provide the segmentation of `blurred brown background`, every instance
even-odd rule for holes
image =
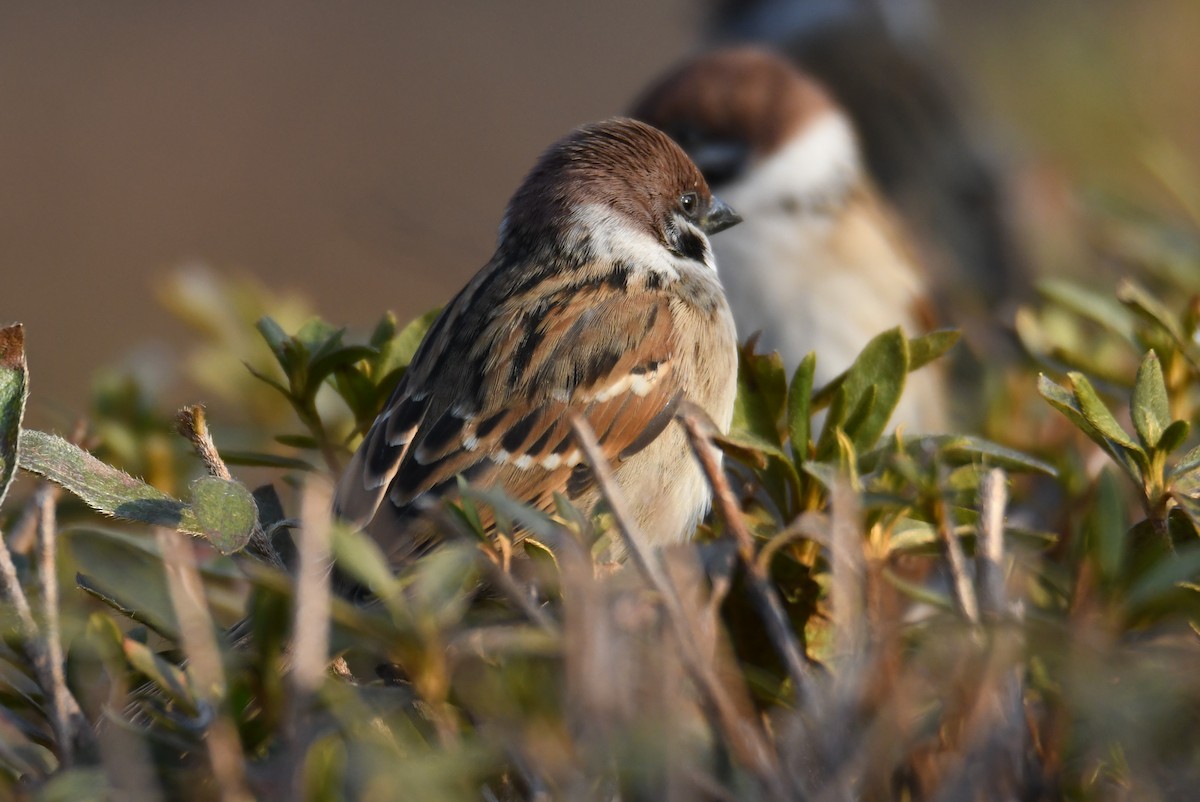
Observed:
[[[80,412],[94,366],[119,359],[140,343],[183,341],[186,332],[156,301],[156,288],[171,270],[193,261],[255,276],[271,287],[306,294],[329,321],[366,326],[388,307],[404,318],[440,303],[487,259],[506,198],[543,147],[579,123],[620,113],[648,79],[699,45],[704,6],[695,2],[362,3],[287,2],[177,4],[91,1],[0,4],[0,320],[27,323],[35,415]],[[1147,157],[1174,147],[1200,165],[1199,4],[1191,0],[1128,2],[947,2],[941,3],[938,39],[972,88],[989,131],[1014,168],[1034,164],[1074,182],[1132,193],[1162,207],[1179,204],[1146,169]]]

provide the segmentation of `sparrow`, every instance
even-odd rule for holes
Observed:
[[[867,170],[922,246],[924,261],[937,283],[944,313],[971,308],[955,321],[980,348],[994,349],[1000,318],[1029,290],[1029,276],[1013,224],[1006,170],[987,131],[981,130],[973,99],[938,45],[938,12],[930,0],[891,0],[885,3],[864,3],[859,0],[708,0],[707,39],[715,46],[750,44],[770,47],[825,86],[849,116],[859,136]]]
[[[649,89],[635,107],[633,115],[666,131],[685,149],[710,182],[746,218],[743,225],[713,243],[732,311],[743,336],[761,329],[760,346],[779,351],[787,367],[795,367],[810,350],[817,353],[815,381],[823,385],[848,368],[872,336],[897,325],[912,337],[932,329],[934,316],[925,273],[900,223],[867,175],[852,122],[818,83],[782,58],[762,49],[743,47],[715,51],[689,61]],[[916,434],[942,431],[946,424],[946,398],[941,368],[935,363],[910,375],[891,424]]]
[[[685,399],[700,406],[722,430],[731,422],[736,384],[737,346],[734,323],[717,273],[709,237],[741,221],[732,208],[713,196],[701,172],[669,137],[652,127],[630,119],[614,119],[578,129],[546,150],[512,197],[501,222],[494,256],[437,316],[396,390],[366,435],[340,481],[334,501],[335,513],[371,534],[395,567],[423,553],[438,542],[438,527],[430,511],[458,493],[460,476],[473,486],[498,489],[534,508],[553,512],[557,493],[587,512],[599,501],[598,489],[572,434],[571,421],[580,416],[595,432],[639,528],[652,545],[688,539],[709,505],[710,489],[674,414]],[[482,509],[485,528],[494,529],[494,517]]]

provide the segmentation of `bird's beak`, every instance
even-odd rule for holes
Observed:
[[[728,205],[719,199],[714,197],[709,211],[700,222],[700,228],[707,235],[715,234],[742,222],[742,217]]]

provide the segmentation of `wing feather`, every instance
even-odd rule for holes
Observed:
[[[476,485],[503,487],[511,496],[547,511],[553,508],[553,493],[571,491],[575,497],[591,486],[590,473],[574,471],[581,459],[571,436],[570,421],[578,413],[590,423],[610,460],[626,460],[653,441],[668,425],[683,393],[672,361],[679,349],[669,298],[661,292],[592,280],[547,298],[534,295],[492,305],[491,313],[476,328],[459,304],[479,304],[466,290],[444,311],[462,326],[434,325],[440,341],[424,343],[386,409],[371,428],[340,485],[335,504],[340,514],[370,531],[396,560],[421,549],[430,532],[412,523],[430,503],[457,492],[456,475],[465,474]],[[470,327],[480,335],[470,341]]]

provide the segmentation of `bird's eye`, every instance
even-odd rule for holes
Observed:
[[[680,205],[685,213],[689,215],[693,215],[697,212],[699,204],[698,195],[694,192],[690,192],[683,194],[680,198]]]

